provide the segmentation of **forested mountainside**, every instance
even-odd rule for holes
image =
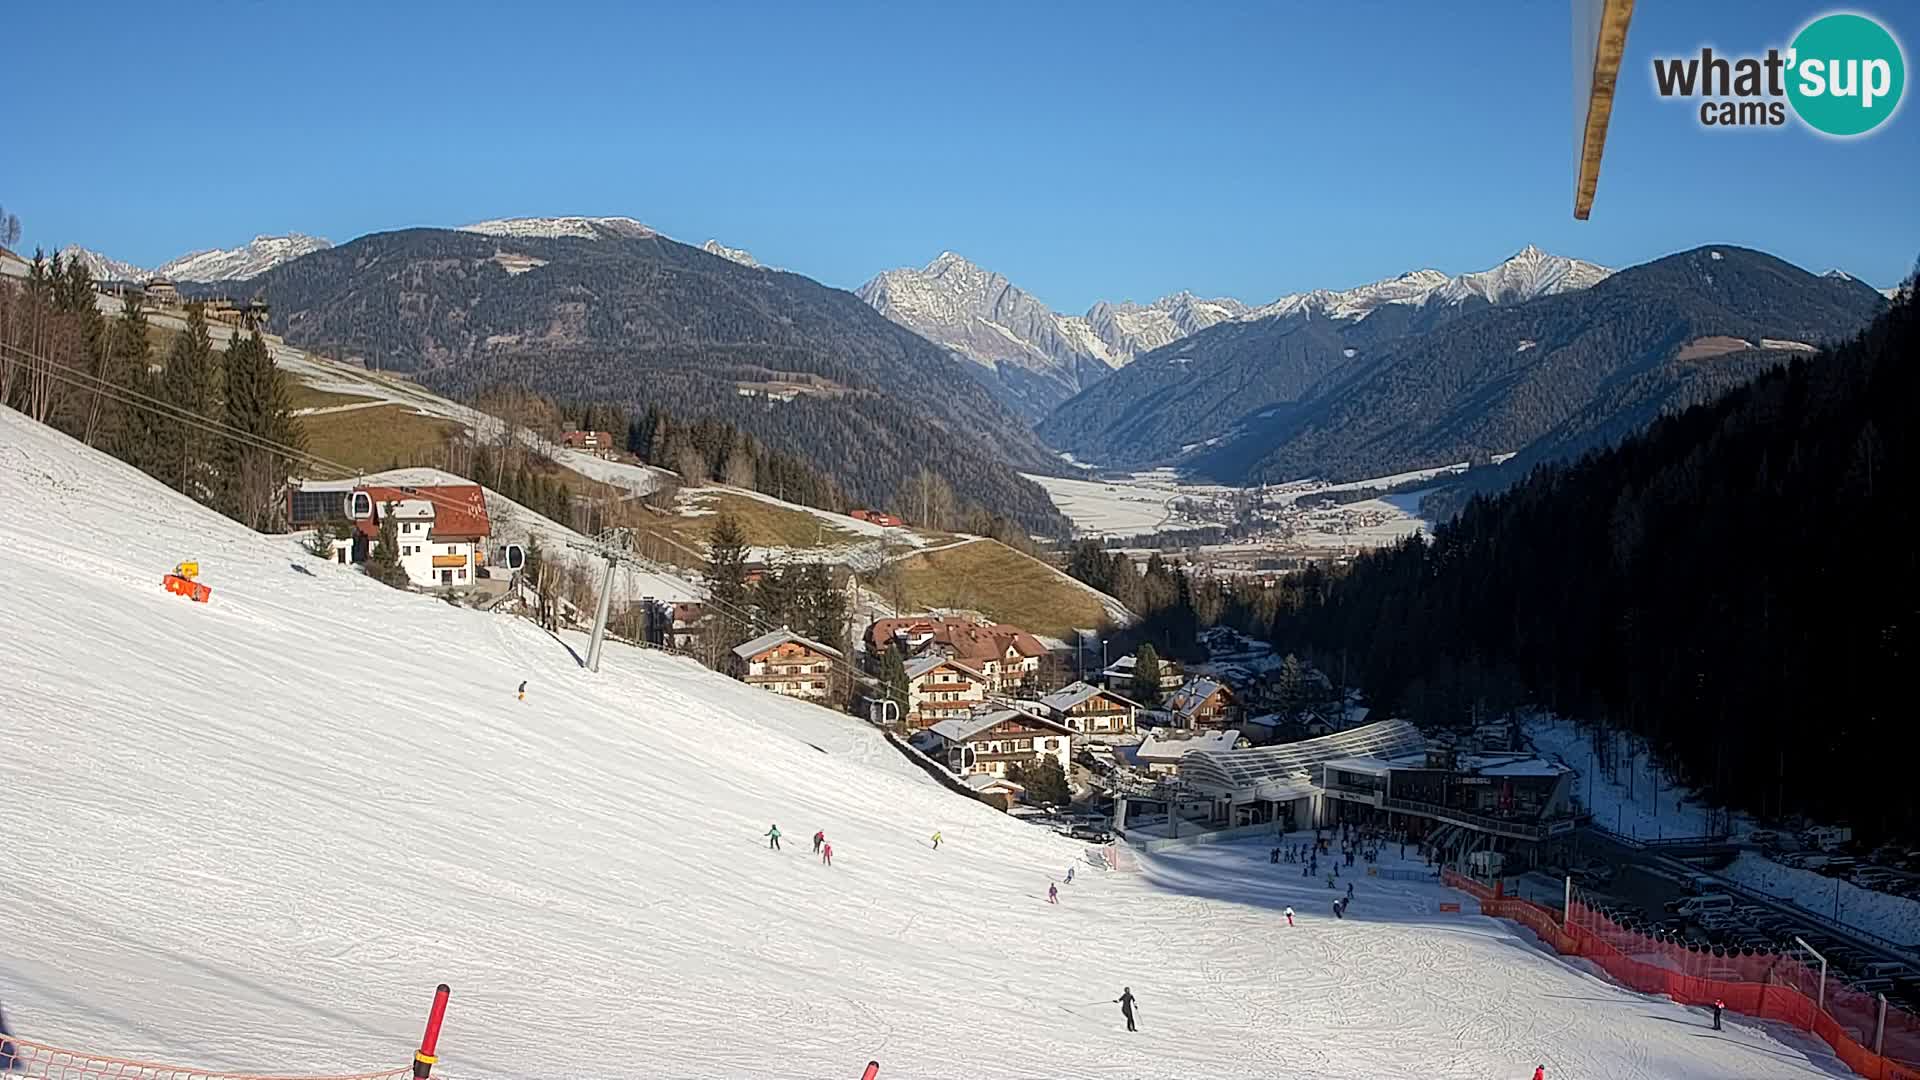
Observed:
[[[1613,274],[1593,286],[1512,305],[1382,306],[1351,322],[1296,315],[1213,328],[1145,357],[1058,410],[1039,430],[1054,444],[1097,461],[1109,449],[1135,465],[1174,458],[1205,475],[1228,481],[1275,481],[1314,475],[1343,481],[1519,451],[1528,461],[1549,460],[1617,439],[1660,413],[1708,398],[1784,358],[1853,333],[1886,306],[1884,297],[1855,279],[1811,274],[1758,251],[1718,245],[1685,252]],[[1073,434],[1097,412],[1104,417],[1099,432]]]
[[[1317,384],[1396,338],[1429,329],[1478,310],[1586,289],[1611,274],[1607,268],[1528,246],[1490,269],[1451,276],[1431,267],[1350,288],[1313,290],[1285,295],[1257,308],[1239,310],[1153,342],[1156,348],[1127,370],[1058,407],[1040,428],[1050,444],[1086,459],[1111,464],[1158,464],[1228,440],[1242,443],[1241,455],[1264,445],[1258,434],[1295,403],[1314,395]]]
[[[249,282],[250,294],[271,304],[273,327],[300,346],[410,373],[438,391],[467,396],[506,382],[558,398],[614,402],[637,411],[651,405],[727,421],[773,447],[796,454],[835,478],[852,498],[883,503],[924,465],[947,479],[962,500],[1010,515],[1038,533],[1061,533],[1067,525],[1041,490],[1017,471],[1052,471],[1059,463],[1022,424],[942,350],[885,319],[852,295],[789,273],[752,267],[653,235],[520,236],[423,229],[370,235],[275,268]]]
[[[1920,580],[1913,491],[1920,482],[1920,446],[1912,420],[1920,406],[1920,321],[1910,289],[1862,333],[1829,352],[1798,357],[1713,401],[1657,420],[1647,432],[1568,464],[1540,467],[1504,495],[1477,498],[1433,537],[1357,558],[1347,573],[1310,592],[1282,589],[1241,614],[1284,648],[1344,660],[1374,698],[1424,722],[1459,725],[1474,714],[1526,702],[1642,734],[1668,755],[1683,781],[1763,816],[1800,811],[1910,838],[1920,826],[1920,802],[1885,794],[1904,790],[1912,695]],[[1679,287],[1711,269],[1730,288],[1751,289],[1765,262],[1722,278],[1723,261],[1672,260],[1642,287]],[[1835,301],[1781,297],[1777,326],[1816,329]]]

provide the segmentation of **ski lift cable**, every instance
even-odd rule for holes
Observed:
[[[186,424],[213,436],[304,463],[320,466],[344,478],[364,476],[361,470],[238,428],[77,368],[2,342],[0,348],[47,367],[46,376],[68,385],[98,394],[127,407]],[[704,603],[765,633],[786,629],[752,611],[709,597]],[[878,685],[878,680],[858,669],[844,658],[828,660],[855,682]],[[468,505],[432,491],[415,492],[416,497],[450,509],[468,510]],[[623,561],[632,561],[655,573],[667,573],[664,567],[635,553],[622,551],[614,553]],[[569,547],[604,552],[613,550],[593,540],[567,542]],[[650,530],[624,527],[621,532],[655,536]]]

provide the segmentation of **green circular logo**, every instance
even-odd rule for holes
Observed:
[[[1875,20],[1857,14],[1840,13],[1823,16],[1802,29],[1792,42],[1787,92],[1794,110],[1807,125],[1828,135],[1845,137],[1863,134],[1879,126],[1896,111],[1904,86],[1904,60],[1898,41]]]

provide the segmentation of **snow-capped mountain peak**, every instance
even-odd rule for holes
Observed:
[[[1286,295],[1243,316],[1249,320],[1304,314],[1334,319],[1361,319],[1383,305],[1394,304],[1421,306],[1431,303],[1457,304],[1476,299],[1495,305],[1517,303],[1541,296],[1587,288],[1611,274],[1609,269],[1583,261],[1550,254],[1530,244],[1506,260],[1487,270],[1451,276],[1431,267],[1410,271],[1399,276],[1343,290],[1316,290]]]
[[[299,257],[331,246],[327,239],[295,233],[284,236],[256,236],[246,245],[229,249],[211,249],[193,252],[168,261],[153,269],[147,269],[74,245],[62,250],[63,257],[81,259],[96,280],[144,281],[157,277],[183,282],[201,283],[247,279]]]
[[[228,249],[213,249],[191,253],[165,263],[156,269],[155,275],[179,281],[210,282],[247,279],[304,255],[332,247],[326,239],[297,233],[284,236],[257,236],[244,246]]]
[[[1081,316],[1056,313],[1003,277],[949,249],[919,269],[903,268],[882,272],[856,292],[885,316],[991,370],[1008,363],[1046,377],[1071,393],[1103,372],[1127,364],[1138,354],[1245,312],[1245,305],[1234,299],[1201,299],[1183,291],[1146,304],[1098,302]]]
[[[1594,264],[1551,254],[1531,244],[1496,266],[1486,271],[1459,275],[1437,291],[1437,298],[1449,302],[1458,302],[1476,296],[1494,304],[1518,303],[1537,297],[1587,288],[1608,276],[1612,271]]]
[[[721,243],[716,239],[709,239],[700,248],[706,252],[750,268],[761,268],[760,264],[751,253],[743,249],[729,247]]]
[[[593,217],[577,216],[531,217],[487,220],[460,226],[458,230],[501,237],[602,239],[607,237],[624,238],[648,238],[658,235],[656,231],[634,218],[622,216]]]
[[[150,276],[150,272],[137,266],[76,245],[68,245],[58,253],[63,262],[80,261],[86,268],[94,281],[144,281]]]

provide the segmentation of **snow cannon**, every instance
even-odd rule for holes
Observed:
[[[210,587],[197,581],[199,570],[198,561],[186,561],[177,565],[172,572],[163,576],[163,587],[170,593],[186,597],[198,603],[207,603],[211,593]]]

